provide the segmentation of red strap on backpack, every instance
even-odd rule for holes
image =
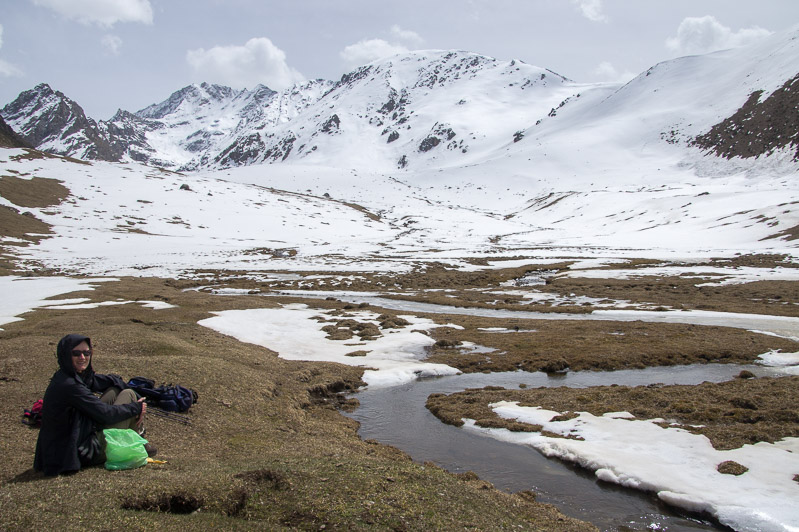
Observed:
[[[31,408],[32,409],[25,409],[23,413],[23,417],[22,422],[27,425],[37,428],[41,427],[42,412],[43,404],[43,400],[41,399],[36,400]]]

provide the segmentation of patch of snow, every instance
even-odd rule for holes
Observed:
[[[576,463],[594,472],[599,479],[632,488],[656,493],[663,502],[694,512],[707,512],[725,525],[740,531],[779,532],[799,529],[799,514],[794,501],[799,500],[799,484],[792,478],[799,469],[799,438],[787,438],[773,444],[759,443],[731,450],[716,451],[705,436],[696,435],[679,428],[662,428],[652,420],[637,420],[625,413],[611,413],[598,417],[582,411],[577,418],[564,421],[552,421],[560,412],[549,411],[534,407],[523,407],[511,402],[500,402],[490,405],[500,417],[543,426],[543,430],[571,438],[548,437],[538,433],[511,432],[505,429],[487,429],[476,426],[474,420],[464,420],[466,430],[479,432],[504,441],[533,447],[545,455]],[[739,476],[718,473],[716,467],[728,459],[744,465],[749,471]]]
[[[34,277],[0,276],[0,290],[3,294],[3,300],[0,306],[0,325],[22,320],[19,316],[26,313],[54,302],[48,299],[62,294],[84,290],[93,290],[97,283],[116,280],[108,278],[101,279],[97,278],[79,279],[60,277]]]
[[[588,270],[570,271],[564,272],[558,275],[573,278],[609,279],[629,280],[650,277],[676,277],[706,279],[717,279],[717,281],[698,284],[695,286],[720,286],[746,283],[764,280],[777,281],[799,281],[799,268],[785,268],[781,267],[769,268],[741,267],[727,268],[715,266],[699,265],[691,265],[689,266],[663,266],[632,269]]]
[[[89,303],[63,303],[59,301],[58,304],[37,307],[42,309],[61,310],[90,309],[108,306],[116,306],[135,303],[154,310],[159,310],[173,308],[176,306],[162,301],[147,301],[143,300],[135,301],[118,300],[116,301],[108,301]]]
[[[150,308],[154,310],[160,310],[172,308],[176,308],[176,305],[171,304],[164,301],[151,301],[142,300],[134,302],[140,304],[145,307]]]
[[[413,316],[401,316],[412,324],[402,329],[383,330],[383,335],[373,340],[360,342],[356,339],[346,342],[329,340],[316,318],[322,316],[332,320],[344,318],[331,315],[331,310],[314,309],[302,304],[289,304],[276,309],[255,309],[214,312],[215,316],[197,322],[201,325],[251,344],[259,345],[277,352],[280,357],[289,360],[326,361],[369,368],[364,372],[363,381],[372,387],[393,386],[425,377],[458,374],[459,370],[443,364],[435,364],[421,361],[426,356],[425,349],[435,343],[432,339],[419,331],[440,327],[430,320]],[[369,311],[358,310],[349,312],[353,319],[376,324],[378,315]],[[367,355],[354,357],[346,354],[361,350],[367,351]]]
[[[0,289],[4,295],[0,308],[0,325],[22,320],[19,316],[25,313],[38,309],[64,310],[77,309],[87,309],[134,303],[156,310],[171,308],[175,306],[163,301],[124,301],[124,300],[87,303],[88,298],[51,299],[59,295],[77,291],[92,290],[101,282],[110,282],[119,280],[112,278],[98,278],[78,279],[63,277],[34,277],[0,276]]]
[[[497,349],[484,346],[467,341],[463,341],[457,348],[460,352],[464,354],[487,353],[492,353],[497,351]]]
[[[799,365],[799,353],[784,353],[777,351],[770,351],[770,352],[759,355],[760,362],[765,365],[774,367],[795,366]]]

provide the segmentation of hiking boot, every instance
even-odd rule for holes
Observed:
[[[157,448],[153,445],[148,442],[144,444],[144,449],[146,450],[148,457],[152,457],[156,455],[157,453]]]

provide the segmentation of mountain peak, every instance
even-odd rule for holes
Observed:
[[[60,92],[53,90],[47,83],[41,83],[32,89],[21,93],[15,100],[4,107],[0,113],[10,127],[27,143],[38,148],[61,155],[70,155],[83,154],[83,150],[91,143],[86,141],[86,131],[96,130],[96,124],[85,116],[83,109],[75,102]]]
[[[223,102],[234,98],[238,93],[229,87],[205,82],[198,84],[192,84],[172,93],[168,99],[160,103],[151,105],[135,113],[139,118],[161,119],[178,111],[182,106],[199,107],[207,105],[213,102]]]

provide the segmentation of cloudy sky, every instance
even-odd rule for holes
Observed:
[[[658,62],[675,57],[743,45],[773,32],[785,31],[799,24],[799,0],[788,0],[366,0],[5,0],[0,15],[0,107],[13,100],[20,92],[44,81],[78,102],[95,119],[109,119],[119,107],[132,112],[167,98],[171,93],[193,82],[208,81],[242,89],[262,83],[277,91],[307,78],[337,79],[355,67],[386,56],[419,49],[464,49],[505,60],[516,59],[553,70],[578,82],[626,80]]]

